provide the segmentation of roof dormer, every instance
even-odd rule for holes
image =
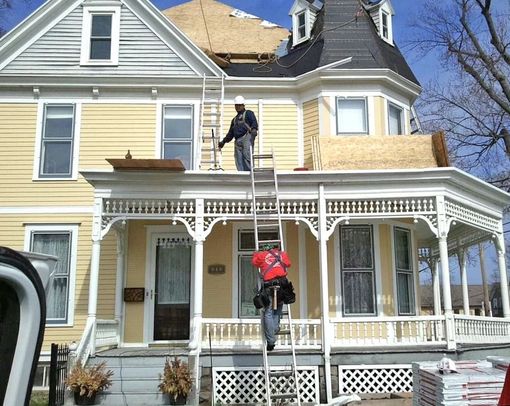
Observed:
[[[394,14],[394,10],[391,4],[390,0],[370,0],[364,4],[366,4],[366,8],[375,24],[377,28],[380,37],[389,44],[394,45],[393,38],[393,28],[392,19]]]
[[[318,13],[323,6],[323,2],[320,0],[296,0],[290,10],[289,14],[292,18],[292,36],[293,40],[292,47],[305,42],[310,38],[313,26],[315,22]]]

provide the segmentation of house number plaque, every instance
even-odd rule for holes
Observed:
[[[144,300],[144,295],[145,289],[143,288],[124,288],[124,301],[127,302],[143,302]]]

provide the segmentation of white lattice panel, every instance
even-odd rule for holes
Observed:
[[[383,365],[361,366],[338,366],[339,386],[339,394],[355,393],[359,394],[374,393],[388,393],[413,392],[412,369],[411,365],[403,364],[405,365]]]
[[[247,367],[243,368],[213,368],[213,404],[219,402],[223,404],[262,404],[266,402],[266,395],[264,371],[263,368],[251,368]],[[303,366],[298,368],[298,376],[300,387],[301,402],[312,403],[319,403],[319,387],[318,368],[313,366],[308,367]],[[293,387],[294,381],[294,377],[273,377],[271,381],[272,393],[278,393],[287,392],[286,387]],[[281,366],[280,370],[286,369]]]

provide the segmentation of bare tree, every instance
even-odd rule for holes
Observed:
[[[425,126],[430,132],[443,128],[446,132],[449,146],[456,164],[467,170],[473,171],[497,185],[508,189],[510,185],[510,135],[507,131],[510,127],[510,22],[509,18],[510,6],[508,2],[497,2],[497,9],[491,0],[449,0],[428,2],[421,11],[419,20],[413,24],[414,34],[406,46],[424,55],[432,52],[440,58],[444,71],[440,77],[425,86],[423,97],[417,104]]]

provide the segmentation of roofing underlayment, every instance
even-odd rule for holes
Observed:
[[[192,0],[184,4],[162,11],[166,16],[195,43],[201,48],[210,50],[216,54],[252,54],[255,60],[259,54],[268,53],[274,53],[282,41],[286,39],[290,33],[287,29],[226,5],[214,0]]]

